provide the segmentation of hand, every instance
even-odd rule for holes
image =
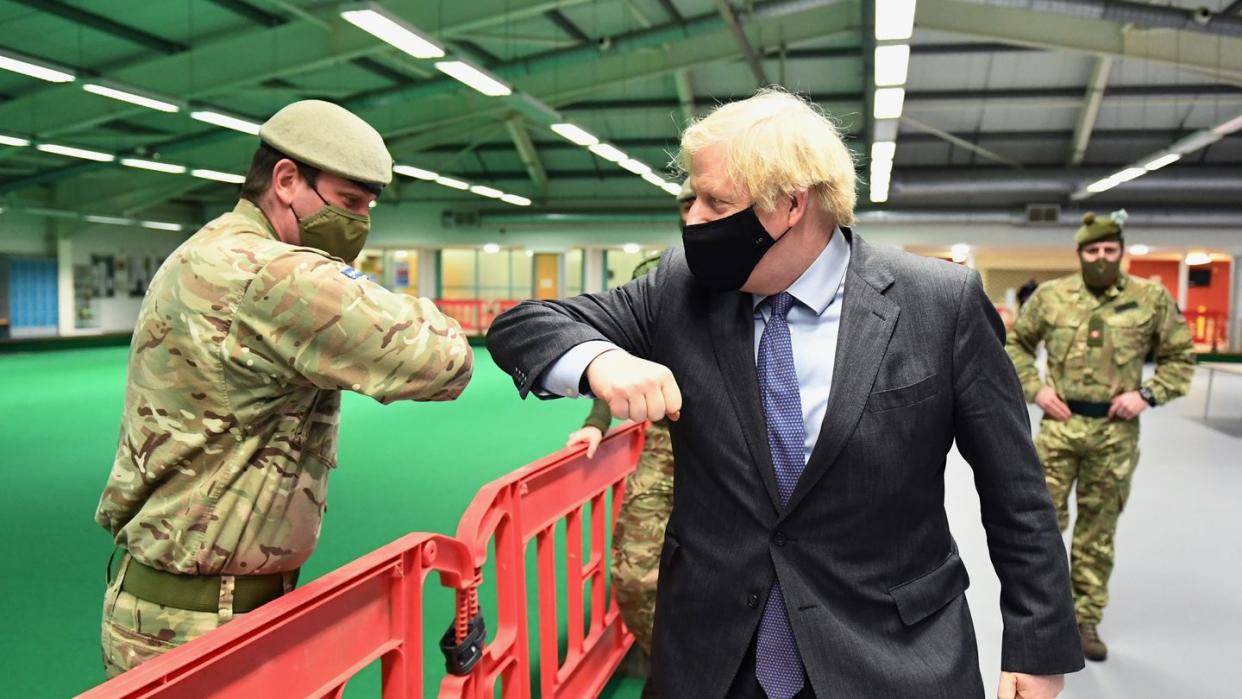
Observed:
[[[998,699],[1053,699],[1058,696],[1063,689],[1065,683],[1063,675],[1032,675],[1002,671],[997,695]]]
[[[608,403],[612,416],[619,419],[628,419],[639,422],[645,420],[655,421],[667,417],[675,422],[678,418],[682,404],[682,396],[671,371],[667,367],[635,357],[622,350],[610,350],[596,357],[586,369],[587,380],[593,394]]]
[[[1055,421],[1064,422],[1070,419],[1071,415],[1070,409],[1058,395],[1053,388],[1045,386],[1038,393],[1035,399],[1035,403],[1042,409],[1044,413]]]
[[[573,447],[582,444],[586,444],[587,448],[587,458],[592,459],[602,439],[603,435],[600,429],[594,426],[586,426],[570,434],[565,447]]]
[[[1116,418],[1123,420],[1131,420],[1150,407],[1150,406],[1137,391],[1131,391],[1118,395],[1112,399],[1108,415],[1109,419]]]

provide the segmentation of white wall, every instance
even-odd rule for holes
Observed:
[[[12,212],[2,212],[0,216],[0,254],[13,254],[54,256],[56,251],[54,240],[50,235],[49,219]]]
[[[113,255],[117,260],[127,260],[131,257],[166,258],[188,237],[187,233],[167,232],[134,227],[95,225],[74,230],[70,238],[74,265],[90,265],[91,255]],[[122,279],[128,281],[130,270],[126,269],[124,275],[118,274],[116,296],[96,298],[92,301],[95,313],[95,332],[111,333],[132,331],[140,309],[143,297],[129,297],[128,284],[122,284]]]

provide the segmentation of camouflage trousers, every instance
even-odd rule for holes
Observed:
[[[1108,582],[1114,566],[1115,554],[1114,539],[1118,521],[1129,495],[1132,478],[1138,459],[1139,421],[1113,421],[1073,415],[1066,423],[1044,418],[1035,444],[1045,469],[1046,482],[1057,512],[1059,528],[1063,531],[1069,526],[1068,500],[1071,489],[1076,491],[1077,516],[1074,526],[1071,548],[1071,582],[1077,618],[1080,623],[1100,623],[1108,598]]]
[[[143,600],[121,590],[121,583],[132,559],[126,553],[106,589],[103,610],[101,644],[104,669],[109,678],[116,676],[204,634],[241,615],[233,613],[232,576],[222,577],[219,611],[215,613],[193,611],[164,606]],[[293,579],[286,581],[286,591],[292,589]]]
[[[660,556],[673,501],[673,455],[667,426],[654,424],[647,430],[645,446],[636,469],[626,480],[624,498],[613,533],[612,546],[613,564],[612,579],[621,615],[640,647],[650,654]]]

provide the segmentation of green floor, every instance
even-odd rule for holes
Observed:
[[[0,558],[4,563],[0,586],[0,654],[5,696],[60,697],[84,690],[103,680],[98,653],[99,619],[105,564],[111,549],[109,536],[93,522],[93,511],[113,457],[124,390],[126,348],[104,348],[0,356],[0,526],[8,535],[0,539]],[[476,348],[476,375],[461,399],[449,404],[400,404],[384,406],[348,393],[343,408],[339,469],[332,476],[329,505],[319,548],[303,571],[306,582],[412,530],[453,533],[460,515],[481,485],[560,447],[568,430],[579,424],[588,406],[581,402],[519,400],[510,379],[495,367],[484,349]],[[378,696],[378,673],[370,669],[351,684],[349,696]],[[638,681],[616,679],[603,695],[617,699],[638,695]],[[429,625],[443,629],[451,612],[446,605],[442,622],[429,606]]]

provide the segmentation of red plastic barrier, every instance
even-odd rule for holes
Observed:
[[[603,527],[614,524],[621,501],[624,479],[635,466],[643,445],[644,426],[631,424],[613,431],[590,461],[582,448],[558,452],[482,487],[460,522],[457,538],[414,532],[218,629],[83,694],[82,698],[340,697],[348,680],[377,659],[382,659],[383,698],[421,698],[423,686],[423,586],[432,571],[438,572],[441,585],[458,591],[456,617],[444,609],[434,613],[462,628],[470,615],[490,541],[494,538],[497,599],[496,628],[490,628],[482,659],[469,676],[444,678],[439,695],[442,699],[493,699],[495,682],[501,680],[505,699],[527,699],[530,695],[529,627],[527,617],[525,547],[534,538],[537,546],[541,684],[543,697],[590,697],[599,693],[634,640],[621,621],[614,599],[605,600],[606,553]],[[568,651],[563,663],[559,663],[553,530],[561,518],[567,520]],[[583,512],[588,502],[591,508],[591,547],[587,562],[581,562]],[[585,587],[590,584],[591,626],[584,635]],[[605,520],[604,498],[611,489],[614,504]]]
[[[1185,317],[1193,335],[1194,344],[1210,346],[1212,352],[1228,345],[1228,321],[1226,312],[1217,310],[1208,311],[1205,307],[1201,306],[1196,309],[1186,311]]]
[[[469,334],[481,335],[486,333],[497,316],[507,310],[519,304],[519,300],[444,299],[443,299],[433,301],[442,312],[458,321],[464,331]]]

